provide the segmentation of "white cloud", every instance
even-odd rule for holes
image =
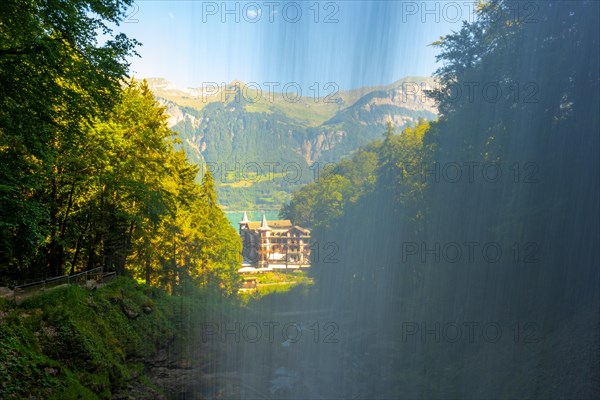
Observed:
[[[260,8],[258,9],[249,7],[246,12],[247,17],[250,19],[256,19],[256,18],[261,16],[262,12]]]

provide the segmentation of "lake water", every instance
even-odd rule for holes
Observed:
[[[231,224],[231,225],[237,229],[239,228],[238,222],[242,220],[244,211],[239,212],[237,211],[232,211],[230,212],[225,212],[225,213]],[[255,210],[253,211],[247,210],[248,218],[251,221],[261,221],[263,212],[260,210]],[[269,210],[265,212],[268,221],[280,219],[278,210]]]

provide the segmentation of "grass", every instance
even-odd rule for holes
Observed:
[[[204,322],[226,318],[241,318],[248,313],[246,306],[251,302],[252,307],[268,312],[273,297],[286,292],[285,296],[306,291],[313,283],[305,271],[288,273],[272,272],[257,276],[261,284],[258,293],[233,299],[223,298],[219,293],[210,290],[185,287],[180,295],[174,296],[158,288],[138,283],[132,279],[120,278],[96,290],[88,290],[75,285],[58,288],[32,296],[18,306],[0,299],[0,398],[9,400],[29,398],[50,399],[112,399],[117,394],[131,394],[130,386],[150,394],[159,392],[146,374],[145,366],[154,362],[154,356],[160,350],[166,350],[173,361],[188,357],[194,365],[204,365],[210,357],[198,343],[197,332]],[[263,299],[268,301],[261,307]]]
[[[244,304],[248,304],[248,302],[258,300],[262,297],[275,293],[283,293],[288,292],[293,288],[299,286],[304,286],[308,287],[314,284],[313,280],[306,271],[274,272],[276,271],[252,275],[245,276],[245,278],[255,277],[258,284],[256,290],[253,292],[243,292],[239,294]]]
[[[1,375],[5,377],[0,388],[0,397],[10,399],[31,395],[47,398],[65,399],[70,398],[109,399],[112,391],[125,384],[130,377],[130,366],[126,361],[126,356],[147,354],[153,350],[152,342],[144,337],[149,331],[155,340],[174,334],[169,324],[166,294],[157,305],[152,302],[150,291],[128,280],[118,280],[114,284],[93,292],[74,285],[54,290],[28,298],[21,306],[6,310],[6,315],[0,326],[0,340],[3,349],[0,355]],[[130,321],[121,310],[121,303],[134,310],[149,303],[155,308],[153,317]],[[166,328],[157,329],[157,321]]]
[[[222,310],[227,301],[220,301],[218,295],[190,287],[182,296],[172,296],[160,289],[140,284],[128,278],[118,278],[113,283],[92,291],[73,285],[33,296],[17,307],[6,301],[0,303],[0,399],[19,399],[33,397],[48,399],[108,399],[134,381],[139,382],[144,368],[140,360],[151,358],[158,349],[168,345],[175,351],[185,348],[190,327],[184,321],[201,320],[204,315]],[[127,317],[125,310],[137,314],[135,318]]]
[[[288,283],[293,281],[299,284],[312,284],[313,282],[311,277],[309,277],[306,271],[298,271],[282,272],[274,271],[260,274],[256,276],[259,284]]]

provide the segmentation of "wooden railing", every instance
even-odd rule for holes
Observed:
[[[15,303],[34,294],[39,291],[50,289],[61,285],[70,284],[86,285],[88,281],[94,281],[98,283],[108,282],[114,279],[117,273],[113,272],[103,273],[103,267],[99,267],[76,274],[59,276],[16,286],[13,289],[13,299]]]

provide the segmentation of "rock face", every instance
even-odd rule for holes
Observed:
[[[115,398],[128,399],[166,400],[173,399],[189,399],[204,398],[198,396],[209,391],[215,379],[206,370],[206,361],[202,366],[202,357],[207,356],[198,348],[192,349],[191,353],[184,356],[175,351],[177,339],[172,337],[161,345],[156,353],[142,358],[131,358],[130,361],[144,364],[144,375],[153,383],[150,387],[137,377],[132,380],[127,390],[119,392]]]
[[[228,160],[249,161],[266,160],[273,161],[272,143],[278,144],[277,153],[284,153],[287,161],[305,160],[307,164],[323,160],[336,162],[358,147],[382,135],[388,120],[398,127],[415,122],[420,118],[434,119],[438,116],[435,104],[426,94],[435,84],[432,78],[406,78],[384,87],[358,89],[334,94],[338,101],[334,102],[302,97],[298,102],[280,101],[268,101],[264,95],[257,102],[242,93],[248,93],[243,83],[238,82],[227,85],[225,92],[232,95],[208,97],[201,89],[178,89],[164,79],[150,79],[149,84],[169,116],[168,125],[179,134],[189,158],[197,162],[219,163]]]
[[[209,165],[216,179],[221,205],[231,209],[244,209],[249,201],[254,205],[271,208],[279,206],[290,199],[295,186],[311,182],[315,171],[326,163],[335,163],[348,156],[358,148],[374,140],[382,138],[388,122],[392,121],[399,133],[404,126],[415,124],[421,118],[430,120],[438,118],[435,104],[425,93],[434,86],[433,78],[404,78],[387,86],[324,93],[322,98],[300,97],[291,102],[281,92],[269,97],[263,87],[262,96],[256,96],[256,91],[240,81],[207,89],[180,89],[163,79],[149,79],[148,83],[160,104],[164,106],[169,117],[168,124],[178,134],[179,146],[184,149],[190,161],[200,166],[200,175],[205,171],[205,165]],[[257,200],[265,193],[272,194],[267,201]],[[254,172],[264,178],[254,181]],[[280,179],[273,179],[272,172]],[[242,180],[242,185],[234,186]]]

